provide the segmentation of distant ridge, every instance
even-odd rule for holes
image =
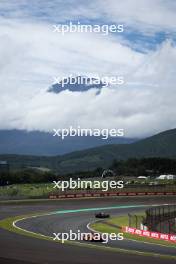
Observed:
[[[37,131],[28,132],[24,130],[0,130],[0,154],[12,154],[29,155],[48,156],[61,155],[75,151],[104,145],[109,144],[118,144],[131,143],[138,139],[130,139],[122,137],[112,138],[108,138],[107,140],[103,140],[99,137],[90,137],[92,136],[86,137],[67,137],[63,140],[57,137],[53,137],[54,134]]]
[[[74,152],[60,156],[48,157],[27,156],[13,155],[0,155],[0,159],[9,161],[12,167],[19,168],[29,166],[38,166],[47,167],[62,173],[68,173],[78,171],[87,171],[92,170],[98,167],[106,168],[111,164],[114,159],[119,160],[125,160],[129,158],[157,157],[172,158],[176,158],[176,129],[172,129],[158,134],[148,138],[129,144],[115,144],[102,146]]]

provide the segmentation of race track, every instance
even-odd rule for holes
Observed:
[[[47,236],[53,236],[53,233],[58,233],[67,232],[71,229],[76,233],[78,229],[84,232],[90,232],[87,229],[87,224],[95,220],[94,214],[102,208],[113,216],[126,214],[128,212],[135,212],[143,210],[148,206],[155,204],[174,203],[176,197],[134,197],[129,198],[122,197],[116,198],[102,198],[94,199],[72,200],[49,201],[41,204],[39,203],[24,205],[9,205],[5,206],[1,205],[1,219],[13,215],[20,215],[32,212],[32,213],[41,212],[50,212],[50,214],[38,217],[25,219],[17,222],[16,225],[23,229]],[[125,263],[137,263],[137,261],[141,261],[144,263],[171,263],[175,263],[175,260],[171,259],[164,259],[158,256],[153,257],[143,256],[127,253],[111,252],[105,249],[101,250],[98,248],[80,247],[76,245],[71,245],[52,242],[24,236],[0,229],[0,235],[0,258],[1,256],[0,263],[19,263],[14,261],[20,260],[20,263],[90,263],[88,264],[100,263],[100,258],[102,263],[114,263],[118,261]],[[176,252],[175,248],[156,245],[126,240],[121,241],[111,241],[107,244],[95,243],[99,247],[109,247],[134,250],[137,251],[176,256]],[[126,208],[128,206],[132,206],[134,207]],[[72,210],[71,212],[64,210]]]

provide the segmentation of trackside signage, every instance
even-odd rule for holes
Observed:
[[[156,239],[163,240],[171,242],[176,243],[176,235],[171,234],[167,234],[155,232],[142,230],[131,227],[125,226],[126,227],[122,227],[123,232],[144,237],[152,238]]]
[[[73,198],[90,197],[99,197],[116,196],[134,196],[157,195],[176,195],[176,192],[158,192],[160,193],[156,192],[111,192],[113,193],[105,192],[101,192],[99,193],[81,193],[63,194],[51,194],[49,195],[49,199],[50,199]]]

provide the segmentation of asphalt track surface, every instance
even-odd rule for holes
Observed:
[[[132,254],[112,252],[95,248],[81,247],[74,245],[63,244],[34,238],[21,235],[0,229],[0,263],[15,263],[23,264],[32,263],[78,263],[86,264],[105,263],[121,263],[125,264],[148,263],[154,264],[165,263],[175,263],[175,260],[171,259],[165,259],[158,257],[141,256]],[[71,200],[65,200],[28,204],[4,205],[0,205],[0,219],[3,219],[7,217],[33,213],[54,212],[64,210],[76,210],[88,208],[95,208],[119,206],[140,205],[148,205],[170,203],[175,203],[176,197],[166,197],[128,197],[106,198]],[[16,225],[27,230],[49,236],[53,236],[53,232],[56,233],[67,232],[71,229],[76,232],[78,229],[84,232],[88,232],[87,227],[88,222],[95,220],[94,213],[100,210],[92,211],[68,213],[63,214],[59,213],[34,218],[30,218],[19,222]],[[140,251],[159,253],[162,254],[176,256],[176,248],[147,244],[126,240],[123,241],[110,241],[106,246],[116,247],[126,249],[132,249]],[[106,211],[112,215],[112,216],[121,215],[128,212],[135,212],[143,210],[143,208],[126,208],[110,209]],[[100,247],[103,244],[97,243]]]

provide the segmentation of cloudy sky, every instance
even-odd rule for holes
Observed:
[[[124,128],[127,137],[144,137],[168,129],[176,127],[176,40],[176,0],[170,0],[80,0],[44,0],[0,0],[0,7],[0,110],[0,129],[20,129],[50,131],[54,128],[65,128],[69,126],[80,126],[86,128]],[[98,96],[95,89],[84,92],[72,92],[67,90],[57,94],[47,92],[48,88],[52,85],[54,77],[65,77],[71,74],[93,76],[97,75],[104,76],[124,76],[125,84],[105,87]],[[67,24],[71,21],[83,24],[99,25],[124,24],[124,33],[112,33],[107,36],[100,33],[68,33],[64,35],[53,32],[53,24]]]

